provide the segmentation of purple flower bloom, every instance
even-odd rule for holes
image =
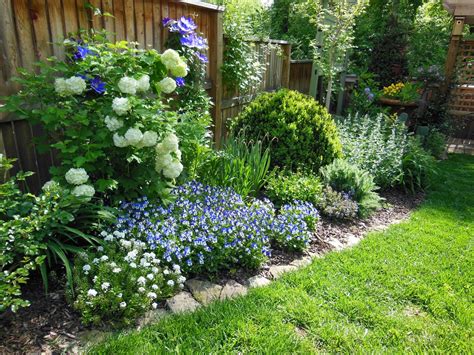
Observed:
[[[364,91],[366,93],[364,94],[368,94],[367,95],[371,93],[371,89],[367,87],[366,87]]]
[[[174,80],[176,81],[176,85],[179,87],[181,87],[185,85],[185,81],[182,77],[178,77]]]
[[[199,52],[196,52],[196,55],[202,63],[208,63],[208,57],[205,55]]]
[[[190,34],[197,29],[197,25],[196,25],[191,17],[186,18],[184,16],[179,19],[177,23],[177,27],[182,35]]]
[[[76,60],[81,60],[85,58],[85,57],[93,52],[90,50],[85,46],[77,46],[77,51],[74,53],[73,58]]]
[[[102,94],[106,91],[105,87],[105,83],[101,80],[99,76],[96,76],[95,78],[90,81],[91,88],[97,93],[100,94]]]
[[[166,27],[174,20],[172,20],[168,17],[166,17],[162,19],[162,24],[165,28]]]
[[[194,48],[200,50],[206,49],[208,48],[207,43],[205,39],[193,33],[193,34],[186,36],[181,37],[180,41],[182,45],[183,45],[190,48]]]
[[[375,94],[371,93],[368,95],[368,99],[369,101],[373,101],[374,97],[374,95]]]

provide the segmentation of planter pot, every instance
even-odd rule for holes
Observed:
[[[390,106],[410,107],[416,107],[418,106],[418,102],[415,101],[411,102],[403,102],[399,100],[388,98],[382,97],[380,98],[379,99],[379,103]]]
[[[406,121],[406,125],[410,127],[414,126],[415,122],[414,115],[415,112],[418,108],[420,102],[403,102],[399,100],[382,97],[378,99],[379,104],[383,106],[389,106],[391,114],[396,114],[399,116],[405,113],[408,118]]]

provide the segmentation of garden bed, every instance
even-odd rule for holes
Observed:
[[[91,334],[90,329],[82,325],[79,316],[66,301],[63,289],[58,284],[47,296],[43,293],[39,279],[37,283],[32,283],[24,290],[25,298],[31,301],[31,307],[20,309],[15,315],[10,311],[0,314],[0,353],[16,352],[31,353],[35,352],[66,351],[76,352],[80,343],[80,338],[84,339],[84,334]],[[288,265],[294,260],[308,255],[315,257],[334,249],[341,249],[355,244],[369,231],[380,230],[407,218],[409,214],[423,199],[423,194],[408,195],[396,190],[381,193],[386,203],[383,208],[367,219],[344,222],[322,219],[306,253],[296,253],[273,250],[270,260],[258,271],[239,270],[234,273],[221,273],[213,281],[223,286],[230,278],[242,284],[246,284],[249,277],[260,275],[271,279],[270,267],[278,265]]]

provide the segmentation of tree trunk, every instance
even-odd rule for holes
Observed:
[[[331,75],[328,79],[328,83],[326,97],[325,104],[328,111],[330,110],[331,98],[332,91],[333,79]]]

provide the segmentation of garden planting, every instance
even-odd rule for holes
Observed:
[[[333,49],[334,61],[324,59],[321,70],[330,78],[323,105],[305,94],[286,89],[258,94],[229,125],[229,131],[218,150],[212,142],[211,100],[205,91],[207,44],[192,17],[164,18],[161,26],[168,31],[165,51],[138,48],[137,42],[108,42],[106,33],[79,33],[63,40],[66,60],[53,59],[38,64],[38,72],[19,71],[20,92],[4,98],[4,110],[43,128],[44,133],[37,145],[40,151],[55,155],[59,163],[50,169],[51,179],[37,196],[26,191],[29,172],[11,173],[14,161],[0,154],[0,249],[0,350],[26,351],[51,350],[79,351],[86,341],[83,335],[106,330],[129,329],[158,321],[163,313],[191,311],[210,302],[247,294],[247,288],[261,286],[329,251],[357,244],[368,230],[382,229],[407,217],[412,209],[417,206],[436,171],[437,160],[444,154],[444,128],[431,126],[427,135],[415,135],[416,128],[380,104],[382,97],[406,103],[419,100],[427,82],[440,79],[437,67],[421,64],[417,73],[425,85],[402,76],[390,84],[385,74],[362,73],[346,113],[336,118],[328,111],[340,65],[350,51],[354,33],[363,30],[356,20],[365,10],[360,8],[345,17],[351,29],[339,38],[341,45]],[[249,46],[240,35],[230,38],[222,73],[230,88],[251,92],[261,81],[263,67],[252,65]],[[231,34],[239,23],[228,10],[224,29]],[[317,7],[305,21],[319,27],[313,15]],[[301,48],[301,53],[312,53],[309,48]],[[300,12],[306,2],[298,1]],[[29,335],[21,337],[25,326]],[[348,28],[342,20],[337,26]]]

